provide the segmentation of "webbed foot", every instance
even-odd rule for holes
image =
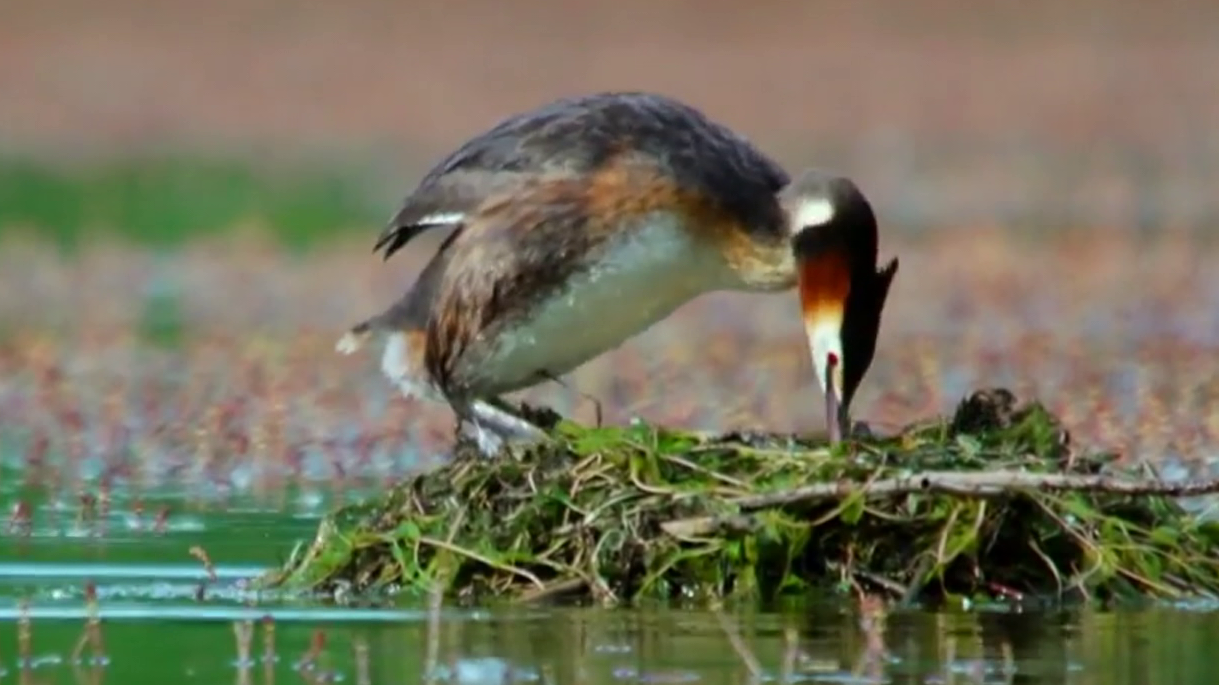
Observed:
[[[482,454],[487,457],[497,456],[507,445],[528,445],[546,441],[550,438],[545,431],[527,420],[516,415],[500,403],[491,401],[475,400],[470,404],[466,420],[462,422],[462,433],[476,441]]]

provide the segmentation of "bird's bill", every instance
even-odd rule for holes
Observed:
[[[799,288],[804,324],[809,343],[813,366],[825,396],[827,427],[830,441],[835,444],[843,439],[844,414],[841,405],[843,394],[843,355],[841,333],[850,281],[845,261],[832,254],[803,260],[799,272]]]
[[[843,359],[839,332],[841,327],[841,311],[824,310],[805,316],[805,327],[809,342],[812,362],[824,396],[828,436],[831,443],[840,442],[843,438],[845,413],[842,406],[843,390]]]
[[[841,411],[840,393],[833,379],[841,375],[835,373],[835,369],[838,365],[834,359],[829,359],[827,363],[826,374],[829,380],[825,388],[826,423],[829,440],[831,444],[837,444],[843,440],[843,428],[840,421]]]

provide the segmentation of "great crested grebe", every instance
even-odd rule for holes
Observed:
[[[896,258],[877,269],[877,222],[870,203],[849,178],[810,169],[793,178],[745,139],[686,104],[658,94],[621,92],[566,98],[511,117],[469,141],[432,169],[403,203],[375,244],[387,259],[429,227],[453,227],[412,288],[385,311],[352,327],[336,347],[349,355],[374,331],[388,334],[381,370],[407,394],[449,402],[461,421],[472,424],[484,452],[496,451],[505,438],[542,439],[544,432],[513,413],[497,396],[559,377],[650,327],[696,296],[714,290],[769,292],[798,288],[814,369],[826,399],[827,428],[834,443],[849,429],[849,405],[873,359],[883,306],[899,264]]]

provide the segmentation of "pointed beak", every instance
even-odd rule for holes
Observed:
[[[840,392],[834,379],[841,378],[839,359],[832,356],[826,360],[826,369],[825,374],[829,382],[826,383],[825,394],[826,423],[830,444],[836,444],[842,441],[844,432],[841,420],[841,411]]]
[[[824,394],[828,434],[831,444],[843,440],[845,429],[845,413],[842,406],[843,390],[843,368],[844,358],[841,335],[846,300],[845,279],[827,278],[827,271],[823,262],[819,268],[815,263],[802,269],[799,285],[804,325],[810,348],[812,365]]]
[[[846,419],[842,404],[843,392],[843,362],[840,333],[842,317],[840,308],[810,312],[805,311],[805,328],[809,341],[812,363],[824,394],[827,430],[830,443],[838,443],[844,438]]]

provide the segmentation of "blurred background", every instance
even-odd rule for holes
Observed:
[[[1003,384],[1060,412],[1081,440],[1148,456],[1194,461],[1219,440],[1219,417],[1210,412],[1219,388],[1219,274],[1210,268],[1219,203],[1219,5],[1202,0],[967,3],[961,0],[743,3],[718,0],[602,3],[519,1],[309,3],[297,0],[185,2],[57,0],[0,4],[0,401],[10,454],[146,455],[124,466],[154,480],[177,469],[232,474],[262,461],[389,474],[440,455],[450,441],[450,411],[397,398],[377,372],[378,348],[348,359],[331,351],[342,330],[401,295],[437,244],[427,236],[386,264],[370,254],[373,240],[399,200],[438,157],[503,117],[562,96],[608,89],[646,89],[677,96],[742,132],[791,168],[813,163],[851,174],[872,198],[882,219],[882,254],[902,257],[873,367],[854,412],[884,429],[950,409],[970,388]],[[610,422],[639,417],[689,426],[821,430],[822,415],[791,295],[715,294],[704,298],[570,378],[573,388],[602,400]],[[588,420],[593,407],[575,391],[549,384],[528,395]]]
[[[0,0],[0,508],[0,674],[63,683],[81,663],[70,652],[92,607],[102,606],[110,682],[248,681],[251,665],[295,683],[297,657],[322,646],[340,675],[363,684],[370,651],[377,682],[418,682],[428,635],[419,612],[335,608],[245,591],[245,580],[300,550],[332,507],[369,495],[442,458],[453,440],[449,408],[403,400],[378,373],[379,348],[342,358],[332,348],[347,327],[384,307],[408,288],[441,236],[425,236],[384,264],[371,245],[400,200],[439,157],[504,117],[563,96],[609,89],[648,89],[681,98],[741,132],[790,168],[817,164],[855,177],[882,219],[881,257],[901,256],[873,367],[858,396],[854,414],[884,431],[949,410],[975,387],[1006,386],[1059,412],[1078,442],[1155,460],[1169,478],[1211,470],[1219,440],[1219,244],[1219,3],[1208,0],[806,0],[426,1],[182,0]],[[596,396],[612,423],[636,417],[687,427],[823,431],[822,412],[793,295],[719,294],[708,295],[567,379],[571,390],[547,383],[526,395],[589,422]],[[1214,622],[1182,601],[1169,612],[1059,615],[966,611],[932,615],[895,611],[888,631],[903,658],[884,667],[922,682],[953,682],[954,671],[996,683],[1010,634],[1022,679],[1044,683],[1211,682]],[[661,619],[592,612],[588,682],[745,682],[718,624],[688,613]],[[510,621],[482,611],[454,614],[442,632],[454,682],[509,682],[495,667],[582,656],[575,619]],[[803,648],[825,682],[869,682],[847,672],[861,645],[855,617],[836,609],[802,618]],[[281,661],[252,662],[223,624],[257,618],[273,613]],[[786,648],[777,618],[746,626],[768,668]]]

